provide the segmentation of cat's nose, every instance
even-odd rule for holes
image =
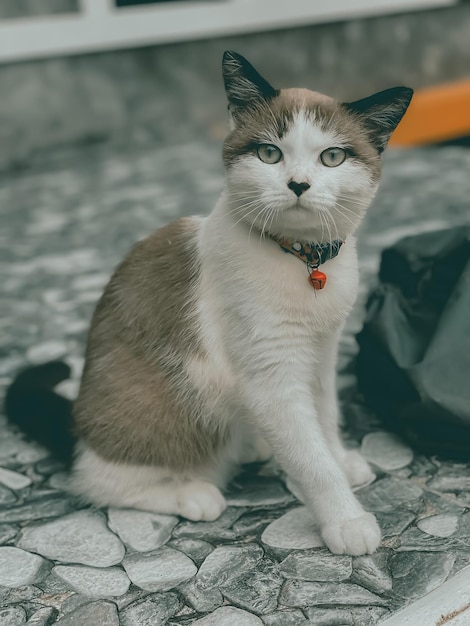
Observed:
[[[287,185],[289,189],[291,189],[296,195],[298,198],[299,196],[310,188],[310,184],[306,182],[300,182],[300,183],[293,180],[291,180]]]

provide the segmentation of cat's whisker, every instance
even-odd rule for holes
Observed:
[[[271,206],[269,206],[269,210],[265,221],[262,228],[260,240],[264,235],[265,232],[267,232],[267,228],[269,221],[272,217],[272,216],[275,212],[275,208]]]
[[[341,206],[337,202],[334,208],[344,219],[345,219],[355,228],[357,227],[359,220],[355,221],[341,210],[342,209],[346,208]]]
[[[348,213],[357,218],[358,216],[357,212],[348,207],[344,206],[344,205],[337,201],[335,206],[339,206],[342,210],[343,209]]]
[[[331,222],[331,223],[334,228],[335,234],[331,241],[340,240],[341,238],[339,234],[338,228],[335,220],[333,216],[328,212],[327,214],[328,218]]]
[[[271,220],[269,226],[269,230],[271,230],[274,222],[274,220],[277,216],[278,210],[274,207],[272,211],[272,215]]]
[[[325,220],[326,226],[328,233],[328,241],[330,242],[333,240],[332,237],[329,221],[330,215],[328,211],[326,214],[325,212]]]
[[[260,206],[255,206],[252,210],[247,213],[243,212],[243,216],[231,225],[231,230],[241,222],[245,220],[246,218],[260,208],[258,207]],[[256,222],[256,218],[255,216],[255,220]]]
[[[255,200],[248,202],[238,206],[231,209],[229,209],[229,213],[232,215],[236,216],[242,214],[246,214],[247,211],[251,208],[256,206],[256,208],[260,204],[258,200]]]
[[[249,230],[248,237],[249,238],[251,237],[251,233],[254,226],[260,216],[266,211],[268,207],[266,206],[262,207],[261,208],[255,217],[252,222]]]
[[[359,200],[356,198],[348,196],[345,196],[341,194],[337,196],[339,200],[345,201],[358,206],[366,207],[366,208],[370,205],[370,201],[363,200]]]

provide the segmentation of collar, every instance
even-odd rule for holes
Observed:
[[[325,286],[327,278],[325,274],[318,270],[318,266],[337,256],[344,241],[340,240],[324,243],[293,241],[283,237],[275,237],[271,236],[286,253],[292,254],[304,262],[307,266],[309,273],[309,283],[316,289],[321,289]]]

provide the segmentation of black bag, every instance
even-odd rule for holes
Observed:
[[[358,385],[367,403],[386,421],[389,428],[397,430],[417,448],[428,453],[441,455],[461,460],[470,459],[470,228],[460,227],[408,237],[383,252],[379,276],[380,284],[369,298],[365,323],[357,338],[360,348],[357,363]]]

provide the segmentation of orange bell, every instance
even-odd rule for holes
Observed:
[[[327,277],[324,273],[317,269],[314,269],[310,274],[308,279],[309,283],[313,286],[314,289],[319,290],[323,289],[327,281]]]

